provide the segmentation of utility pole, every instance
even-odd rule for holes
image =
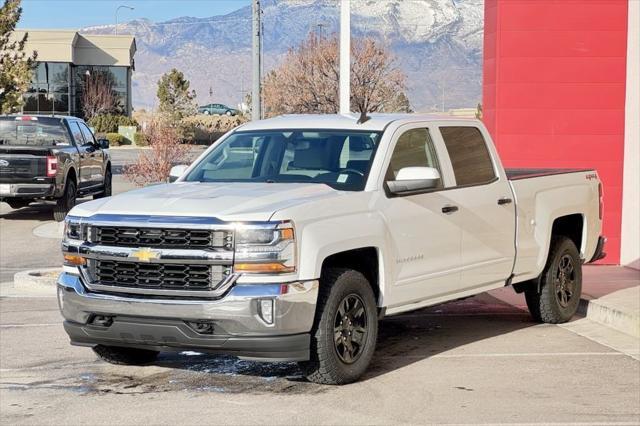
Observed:
[[[261,107],[261,46],[262,42],[261,19],[261,13],[260,0],[253,0],[253,5],[252,10],[253,14],[252,27],[252,36],[253,76],[252,99],[252,120],[258,120],[262,118]]]
[[[339,109],[341,114],[348,114],[350,111],[350,0],[341,0],[340,29],[339,81]]]

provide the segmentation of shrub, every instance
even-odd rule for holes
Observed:
[[[147,136],[142,132],[136,132],[134,135],[134,142],[136,146],[148,146],[149,144]]]
[[[210,143],[214,141],[223,134],[247,121],[246,118],[240,115],[235,116],[217,115],[197,115],[186,117],[182,120],[183,126],[191,128],[193,132],[193,141],[203,143]]]
[[[124,136],[118,133],[109,132],[104,135],[104,136],[109,142],[110,146],[119,146],[124,145],[126,140]]]
[[[138,123],[133,119],[127,116],[122,115],[104,114],[94,116],[94,117],[89,120],[89,125],[94,128],[95,132],[114,133],[118,131],[118,126],[134,126],[138,127]]]
[[[182,144],[176,128],[169,126],[163,120],[156,120],[148,124],[145,132],[145,136],[151,148],[150,150],[143,150],[140,154],[136,163],[126,166],[124,172],[127,179],[140,186],[152,183],[168,181],[170,169],[174,165],[186,162],[189,151],[189,146]]]

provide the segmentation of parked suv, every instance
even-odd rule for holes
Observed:
[[[112,191],[112,180],[111,163],[107,140],[97,141],[86,123],[82,120],[74,117],[12,115],[14,116],[0,116],[0,200],[5,202],[15,209],[21,208],[36,200],[55,200],[54,217],[56,221],[62,221],[70,209],[74,206],[77,197],[91,195],[95,198],[110,196]]]
[[[209,115],[217,114],[222,115],[234,116],[238,114],[238,110],[234,109],[223,104],[210,104],[198,107],[198,112],[202,114]]]

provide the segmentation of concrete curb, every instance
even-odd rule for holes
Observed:
[[[636,286],[631,288],[623,289],[597,299],[581,299],[579,304],[578,313],[591,320],[619,331],[636,338],[640,338],[640,286]]]
[[[14,288],[19,289],[54,289],[56,285],[58,276],[62,271],[61,266],[56,268],[49,268],[23,271],[19,272],[14,275]]]

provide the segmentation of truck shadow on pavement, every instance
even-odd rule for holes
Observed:
[[[53,204],[41,202],[39,203],[35,203],[23,208],[15,210],[10,210],[7,208],[8,211],[2,210],[3,213],[0,213],[0,219],[13,220],[25,221],[29,220],[42,222],[47,221],[53,221]]]
[[[485,294],[468,299],[428,308],[407,314],[387,318],[381,321],[376,351],[368,371],[359,383],[368,381],[429,358],[453,356],[449,352],[466,345],[513,332],[535,325],[527,313]],[[162,353],[159,359],[153,366],[129,371],[134,374],[121,375],[122,371],[100,374],[101,378],[91,386],[93,391],[105,393],[137,393],[179,391],[262,394],[268,393],[313,394],[325,392],[334,387],[307,382],[297,363],[263,363],[240,360],[234,357],[214,355],[186,351],[179,353]]]

